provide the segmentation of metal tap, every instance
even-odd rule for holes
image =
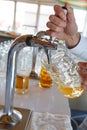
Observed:
[[[21,113],[19,112],[20,111],[14,110],[13,105],[14,94],[15,86],[16,74],[17,62],[17,58],[19,51],[23,48],[27,46],[32,47],[43,47],[45,49],[56,49],[57,47],[57,45],[56,44],[52,44],[49,42],[45,40],[42,40],[37,34],[36,36],[30,35],[24,35],[22,36],[21,36],[17,38],[13,41],[12,45],[8,53],[7,67],[6,80],[6,85],[5,100],[5,105],[3,110],[0,110],[0,123],[3,123],[7,125],[11,125],[13,126],[17,124],[17,123],[21,121],[22,117]],[[45,31],[44,34],[45,36]]]

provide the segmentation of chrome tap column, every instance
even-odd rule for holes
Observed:
[[[17,124],[17,123],[21,121],[22,117],[21,113],[13,108],[14,93],[15,85],[16,76],[17,60],[17,56],[20,50],[25,47],[27,46],[34,47],[41,47],[49,49],[55,49],[56,47],[56,45],[55,44],[51,44],[47,41],[43,41],[42,39],[38,38],[38,36],[26,35],[22,35],[24,36],[21,36],[15,39],[13,42],[8,54],[7,66],[6,81],[6,85],[5,100],[5,105],[3,110],[0,110],[0,123],[3,123],[7,125],[11,125],[13,126]]]

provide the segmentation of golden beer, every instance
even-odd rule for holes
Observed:
[[[65,97],[70,98],[76,98],[80,96],[80,94],[81,96],[84,91],[81,87],[78,86],[76,87],[71,88],[67,86],[66,87],[60,86],[58,86],[58,89],[62,92]]]
[[[27,91],[28,93],[29,80],[29,76],[27,76],[17,75],[16,78],[16,92],[22,94],[26,93]]]
[[[40,75],[39,86],[45,88],[50,88],[52,85],[52,80],[50,76],[47,72],[43,66],[41,69]]]

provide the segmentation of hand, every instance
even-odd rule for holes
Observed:
[[[78,71],[82,79],[82,83],[81,84],[83,89],[86,90],[87,90],[87,62],[79,62],[78,65],[80,67],[79,71]]]
[[[67,14],[65,14],[63,8],[61,6],[57,5],[54,6],[55,15],[50,15],[49,17],[49,21],[47,22],[47,26],[49,29],[50,30],[46,30],[46,33],[51,36],[54,36],[58,38],[58,40],[65,40],[67,44],[69,47],[70,48],[76,46],[76,44],[79,42],[80,38],[80,34],[76,31],[78,30],[74,15],[73,8],[72,8],[67,4],[65,4],[65,8],[67,9]]]

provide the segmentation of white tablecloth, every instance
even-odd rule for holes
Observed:
[[[30,126],[28,130],[73,130],[71,125],[71,121],[69,116],[65,115],[56,114],[44,113],[33,112],[31,120]]]

